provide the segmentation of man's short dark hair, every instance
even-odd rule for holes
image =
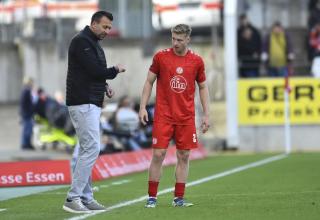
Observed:
[[[273,23],[273,27],[282,27],[282,25],[280,21],[276,21]]]
[[[103,17],[107,17],[110,21],[113,21],[113,17],[112,13],[105,11],[99,11],[95,12],[92,16],[91,21],[91,25],[93,22],[97,22],[99,23],[101,18]]]

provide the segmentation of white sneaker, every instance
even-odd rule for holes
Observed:
[[[106,207],[101,204],[95,200],[90,201],[92,202],[87,203],[83,203],[84,206],[88,209],[94,211],[101,211],[106,210]]]
[[[71,201],[68,201],[66,200],[63,206],[63,209],[68,212],[73,213],[91,213],[92,211],[90,210],[85,206],[84,205],[81,201],[80,199],[75,199]]]

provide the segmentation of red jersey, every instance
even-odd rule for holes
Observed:
[[[157,75],[156,102],[154,121],[157,122],[165,122],[180,125],[190,125],[194,124],[195,112],[194,102],[195,90],[195,82],[201,83],[206,80],[204,65],[202,58],[189,49],[185,56],[179,56],[174,53],[173,48],[169,48],[156,53],[153,58],[153,62],[149,70],[153,73]]]

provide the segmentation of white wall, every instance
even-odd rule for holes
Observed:
[[[0,52],[0,103],[5,103],[12,102],[16,101],[20,94],[20,90],[22,81],[22,72],[23,72],[18,48],[12,45],[2,44]]]
[[[67,56],[60,60],[58,49],[53,42],[42,43],[29,42],[25,41],[21,45],[19,54],[16,47],[7,48],[6,50],[0,50],[0,75],[2,80],[0,82],[0,101],[5,102],[9,100],[18,101],[21,86],[22,76],[25,75],[33,77],[37,86],[42,86],[51,96],[58,90],[65,93],[67,69]],[[106,55],[108,66],[111,66],[120,63],[126,67],[127,71],[109,82],[116,93],[114,100],[127,93],[134,98],[139,98],[141,94],[142,88],[150,65],[152,61],[152,57],[143,57],[141,41],[130,41],[106,40],[102,45]],[[191,45],[193,50],[204,57],[208,79],[215,79],[210,75],[216,73],[213,70],[212,51],[210,43],[195,43]],[[155,51],[165,48],[170,47],[170,37],[167,41],[157,44]],[[8,82],[8,77],[13,80]],[[15,92],[10,92],[11,87]],[[19,58],[20,53],[21,59]]]

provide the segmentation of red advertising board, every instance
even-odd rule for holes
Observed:
[[[52,160],[48,161],[38,161],[16,162],[4,162],[0,163],[0,187],[21,186],[44,185],[67,184],[71,183],[70,163],[69,160]],[[149,166],[152,156],[152,149],[147,149],[145,150],[103,155],[98,158],[93,168],[92,176],[94,181],[136,172],[147,170]],[[176,163],[176,151],[175,147],[169,147],[164,163],[164,165],[171,165]],[[205,158],[207,153],[201,145],[199,148],[191,151],[190,160]]]
[[[67,160],[51,160],[49,161],[37,161],[15,162],[8,162],[0,163],[0,187],[18,186],[35,185],[46,185],[65,184],[69,184],[71,181],[70,166],[70,162]]]
[[[113,176],[117,176],[140,171],[147,170],[149,166],[152,156],[152,151],[149,149],[140,151],[120,153],[108,155],[103,155],[99,157],[94,166],[92,174],[93,174],[93,180],[100,180],[108,178]],[[176,147],[169,147],[164,161],[164,165],[171,165],[176,163]],[[199,146],[198,148],[191,151],[190,160],[199,159],[206,157],[207,153],[203,147]]]

